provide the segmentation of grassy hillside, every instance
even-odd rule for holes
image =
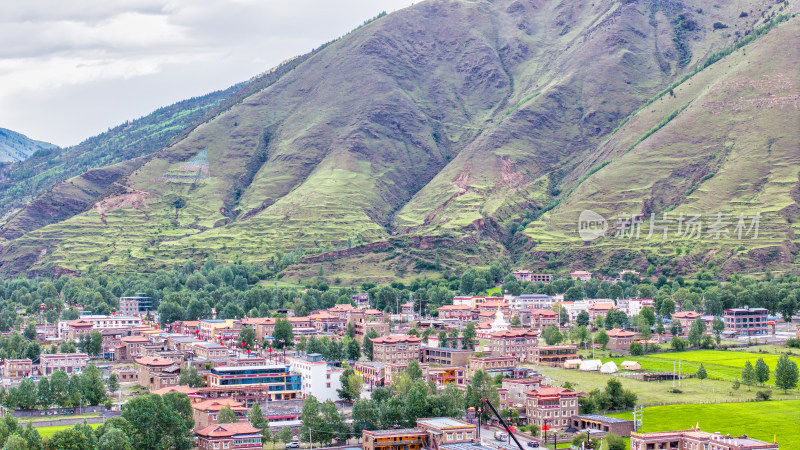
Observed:
[[[596,208],[599,213],[684,211],[730,204],[747,213],[762,205],[785,221],[765,223],[761,240],[746,243],[744,252],[770,251],[777,241],[785,249],[796,183],[796,136],[788,125],[796,118],[793,104],[785,104],[782,118],[769,109],[736,103],[742,95],[764,96],[737,81],[782,72],[781,87],[794,83],[793,51],[778,43],[795,33],[798,19],[790,19],[716,63],[704,68],[708,59],[748,37],[773,16],[797,5],[761,0],[718,2],[543,0],[537,2],[429,0],[374,21],[298,61],[272,83],[260,86],[181,136],[180,140],[119,172],[111,185],[77,190],[85,208],[40,223],[26,210],[4,226],[0,270],[84,270],[91,264],[134,270],[208,257],[262,261],[292,253],[288,276],[316,274],[321,264],[327,274],[371,279],[429,269],[436,258],[446,265],[483,264],[500,257],[546,267],[607,264],[609,256],[624,252],[645,267],[649,250],[608,239],[577,247],[576,212]],[[748,171],[756,161],[766,161],[759,173]]]
[[[24,135],[4,128],[0,128],[0,164],[21,161],[26,159],[39,150],[50,150],[58,147],[49,143],[31,139]]]

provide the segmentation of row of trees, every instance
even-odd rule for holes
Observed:
[[[797,364],[784,354],[779,357],[774,374],[776,386],[782,389],[786,392],[797,387],[800,375]],[[755,366],[749,361],[746,362],[741,372],[741,383],[748,385],[748,391],[753,384],[765,385],[769,380],[772,373],[763,358],[759,358],[756,362]],[[735,382],[736,386],[739,382],[738,377]]]
[[[73,373],[70,377],[66,372],[58,370],[53,373],[50,378],[42,377],[37,384],[29,378],[23,379],[18,387],[11,387],[7,390],[0,390],[0,403],[10,408],[33,409],[37,407],[48,408],[54,405],[61,407],[72,407],[100,405],[106,402],[106,394],[109,390],[112,394],[120,387],[116,377],[113,373],[109,378],[107,387],[102,377],[100,369],[93,365],[89,365],[81,374]]]

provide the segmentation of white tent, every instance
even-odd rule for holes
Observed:
[[[569,359],[571,360],[566,360],[564,363],[564,368],[567,369],[575,369],[579,368],[582,362],[582,360],[578,359]]]
[[[637,371],[642,369],[641,364],[637,361],[623,361],[621,364],[621,369],[626,370],[633,371]]]
[[[585,360],[580,364],[579,371],[599,371],[602,366],[602,362],[599,360]]]
[[[618,372],[618,366],[612,361],[606,362],[608,363],[603,364],[601,368],[600,367],[600,372],[606,374],[610,374]]]

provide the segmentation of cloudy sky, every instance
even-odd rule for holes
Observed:
[[[224,88],[262,72],[290,57],[306,52],[323,43],[340,36],[384,10],[390,12],[413,4],[411,0],[32,0],[3,0],[0,26],[0,126],[62,146],[73,145],[122,122],[142,116],[157,108],[185,98]]]

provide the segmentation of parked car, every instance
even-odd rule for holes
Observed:
[[[540,445],[538,441],[528,441],[527,444],[528,447],[535,448],[540,448]]]
[[[299,448],[299,443],[296,441],[292,442],[291,442],[286,445],[286,448]]]
[[[499,432],[495,432],[494,434],[494,438],[499,441],[506,442],[508,438],[508,437],[505,433]]]

